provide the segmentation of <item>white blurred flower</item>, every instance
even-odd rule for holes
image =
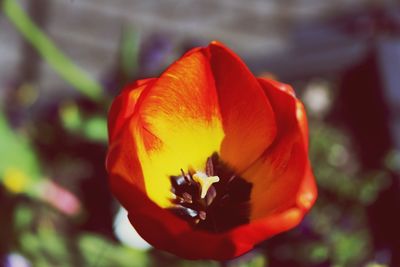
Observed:
[[[388,168],[396,172],[400,173],[400,150],[391,150],[387,155],[385,159],[385,163]]]
[[[29,261],[24,257],[20,254],[15,252],[8,255],[7,256],[5,262],[5,267],[31,267],[31,265]]]
[[[128,218],[128,214],[126,210],[121,207],[116,215],[114,219],[114,231],[119,241],[124,244],[131,247],[136,249],[145,250],[149,249],[152,246],[144,240],[136,231],[131,224]]]
[[[317,80],[315,81],[311,81],[306,88],[302,98],[306,106],[311,113],[316,116],[323,116],[328,111],[331,106],[332,101],[331,96],[329,90],[329,83],[325,81],[321,80]]]

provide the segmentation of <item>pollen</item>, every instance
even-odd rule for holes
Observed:
[[[201,195],[200,193],[202,200],[206,196],[209,189],[213,184],[219,182],[220,180],[218,176],[209,176],[206,174],[202,172],[195,172],[197,173],[193,174],[193,180],[199,184],[201,188],[200,187]]]

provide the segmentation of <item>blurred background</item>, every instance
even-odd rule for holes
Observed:
[[[222,41],[241,56],[255,74],[272,76],[295,87],[297,94],[305,103],[310,121],[310,153],[319,189],[319,197],[314,208],[297,228],[266,241],[248,254],[222,266],[302,266],[307,267],[322,266],[400,266],[400,5],[395,0],[247,0],[162,0],[0,0],[0,266],[10,267],[99,266],[220,266],[216,261],[186,261],[152,248],[135,234],[126,219],[126,214],[110,194],[104,164],[107,142],[106,118],[109,105],[124,84],[139,78],[157,76],[168,65],[193,46],[206,45],[212,40]]]

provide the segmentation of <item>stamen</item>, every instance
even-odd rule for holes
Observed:
[[[252,187],[252,184],[246,181],[220,160],[218,154],[214,152],[206,161],[204,171],[196,171],[190,166],[187,171],[180,169],[180,175],[174,176],[170,176],[171,186],[171,196],[170,198],[172,205],[169,209],[178,216],[192,223],[196,228],[206,230],[213,232],[223,232],[236,226],[249,222],[250,205],[249,201]]]
[[[208,191],[206,197],[205,196],[206,206],[212,205],[211,204],[215,199],[217,195],[217,192],[214,186],[211,186]]]
[[[193,202],[192,197],[189,193],[185,192],[182,194],[182,196],[183,200],[188,203],[192,203]]]
[[[234,178],[236,178],[236,175],[232,175],[228,180],[227,184],[228,182],[228,184],[232,181],[233,181]]]
[[[204,173],[200,172],[196,172],[192,177],[195,182],[199,183],[199,184],[201,188],[201,197],[202,199],[206,196],[209,189],[212,185],[214,183],[219,182],[219,180],[220,180],[218,176],[209,176]]]
[[[206,212],[204,211],[200,211],[198,215],[199,218],[204,221],[205,219],[206,221]]]
[[[190,174],[189,177],[185,174],[184,170],[181,168],[180,171],[181,169],[182,178],[183,176],[185,180],[190,184],[191,183],[190,178]]]

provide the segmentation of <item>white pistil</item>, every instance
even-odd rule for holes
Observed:
[[[206,195],[209,189],[212,185],[214,183],[219,182],[219,180],[220,180],[218,176],[209,176],[202,172],[198,172],[198,170],[192,177],[194,181],[195,181],[200,184],[201,188],[201,198],[204,198]]]

